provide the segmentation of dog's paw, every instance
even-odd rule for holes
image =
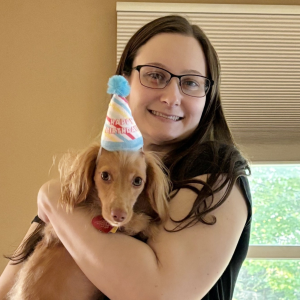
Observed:
[[[142,213],[138,214],[136,214],[138,213],[134,214],[131,220],[125,225],[123,227],[124,232],[129,235],[135,235],[138,233],[146,230],[150,223],[151,217],[148,216]]]

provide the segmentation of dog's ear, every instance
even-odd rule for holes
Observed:
[[[147,165],[147,174],[146,182],[144,190],[146,194],[153,209],[157,212],[159,216],[162,221],[166,221],[168,217],[168,203],[170,188],[170,182],[168,177],[168,173],[166,169],[161,161],[155,153],[151,152],[145,152],[145,156]]]
[[[95,170],[96,165],[96,161],[100,146],[97,144],[91,146],[85,150],[80,153],[75,154],[73,153],[68,153],[63,156],[59,163],[59,168],[61,184],[61,196],[60,203],[64,205],[68,212],[70,210],[77,204],[85,200],[90,190],[93,185],[93,177]]]

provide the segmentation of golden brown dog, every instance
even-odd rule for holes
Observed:
[[[79,154],[69,154],[64,156],[59,165],[61,177],[62,193],[60,203],[66,210],[71,211],[75,207],[86,210],[92,219],[101,214],[106,221],[113,226],[117,226],[125,234],[133,235],[140,234],[142,238],[154,237],[157,229],[168,217],[168,202],[169,182],[160,161],[154,154],[140,151],[132,152],[110,152],[103,149],[97,160],[100,145],[94,145]],[[47,224],[43,229],[39,230],[28,239],[24,247],[23,258],[29,256],[25,261],[14,286],[8,295],[8,300],[67,300],[102,299],[103,295],[85,276],[56,236],[51,224]],[[27,254],[37,244],[31,256]]]

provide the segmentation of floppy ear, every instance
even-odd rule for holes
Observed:
[[[157,212],[159,216],[162,221],[166,221],[168,217],[168,203],[170,188],[170,181],[168,177],[166,169],[161,161],[155,153],[151,152],[145,152],[145,156],[147,165],[147,172],[146,184],[144,190],[146,194],[153,209]]]
[[[65,205],[66,211],[72,211],[75,205],[85,200],[90,190],[93,185],[93,177],[96,165],[96,161],[100,146],[101,145],[97,144],[91,146],[85,150],[80,153],[68,153],[63,156],[59,163],[59,167],[61,186],[61,195],[60,204]]]

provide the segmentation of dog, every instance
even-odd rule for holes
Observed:
[[[92,221],[100,215],[111,226],[128,235],[137,235],[141,239],[154,238],[159,228],[168,218],[168,196],[170,185],[167,174],[159,158],[153,152],[133,151],[124,152],[120,151],[111,152],[102,148],[100,152],[100,144],[94,144],[84,151],[78,154],[69,153],[63,156],[59,164],[61,184],[61,197],[58,203],[71,213],[73,209],[84,209],[89,215]],[[13,287],[6,298],[12,300],[66,300],[103,299],[104,295],[87,279],[58,238],[50,224],[42,224],[38,229],[25,243],[23,251],[23,259],[26,258]]]

